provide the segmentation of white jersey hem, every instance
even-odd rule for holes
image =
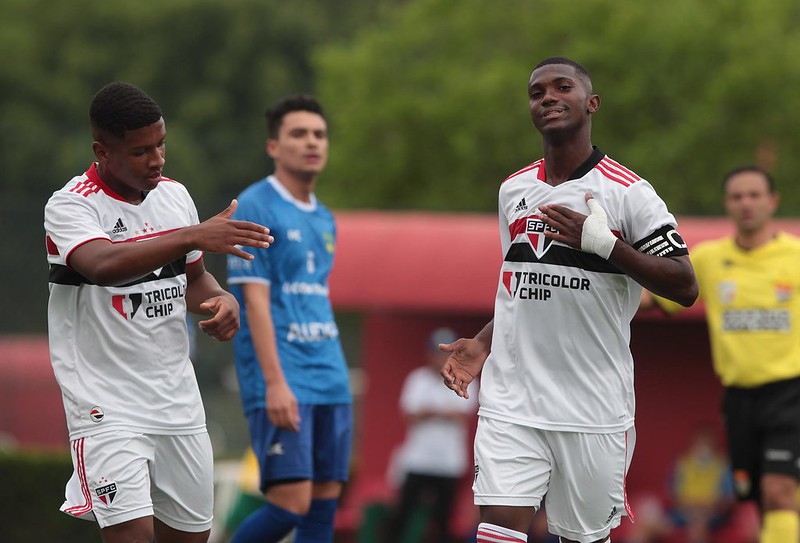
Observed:
[[[632,417],[617,424],[610,425],[590,424],[583,424],[521,419],[491,410],[482,406],[478,411],[478,416],[498,420],[509,423],[549,431],[576,432],[580,433],[601,434],[609,434],[626,431],[634,426],[634,418]]]

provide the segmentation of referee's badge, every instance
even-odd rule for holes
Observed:
[[[721,302],[726,305],[732,303],[733,300],[736,294],[736,283],[732,281],[721,281],[717,286],[718,295]]]
[[[792,285],[779,283],[775,285],[775,293],[776,299],[779,303],[788,302],[792,297],[792,292],[793,290]]]

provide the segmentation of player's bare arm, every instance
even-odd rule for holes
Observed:
[[[103,286],[121,285],[137,279],[159,268],[168,264],[194,250],[231,254],[251,261],[253,257],[238,246],[244,246],[260,248],[268,248],[273,239],[267,227],[246,221],[229,220],[236,208],[235,199],[224,211],[202,223],[183,228],[144,242],[132,243],[128,242],[114,243],[108,240],[92,240],[75,249],[69,258],[69,266],[94,283]]]
[[[691,306],[697,298],[699,291],[693,268],[687,255],[661,257],[642,253],[624,241],[615,237],[607,225],[605,211],[587,192],[586,200],[591,212],[589,216],[557,204],[544,205],[539,208],[543,221],[558,231],[545,231],[546,236],[575,248],[598,254],[612,262],[645,288],[663,297],[674,301],[686,307]]]
[[[493,319],[473,338],[461,338],[452,343],[438,345],[441,350],[450,354],[440,372],[446,386],[452,390],[459,396],[465,399],[469,399],[468,388],[469,384],[475,379],[480,372],[490,352],[493,329]]]
[[[266,404],[267,416],[276,427],[298,432],[301,422],[297,399],[286,381],[279,359],[270,303],[270,286],[260,283],[248,283],[243,285],[245,303],[255,351],[262,369],[266,386]]]
[[[208,317],[198,322],[200,329],[208,335],[220,341],[226,341],[232,339],[240,327],[240,309],[235,297],[223,289],[216,280],[205,268],[202,259],[186,267],[188,284],[186,292],[187,307],[191,312]]]

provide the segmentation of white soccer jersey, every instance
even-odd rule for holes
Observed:
[[[546,238],[537,207],[544,204],[561,204],[584,214],[590,213],[583,197],[589,191],[608,213],[609,228],[619,237],[641,251],[659,255],[686,254],[686,249],[675,230],[676,221],[649,183],[597,150],[566,182],[554,187],[545,182],[545,164],[542,159],[510,176],[501,187],[499,197],[499,219],[504,259],[497,292],[491,353],[482,372],[479,415],[542,429],[597,433],[621,432],[633,425],[635,406],[632,356],[629,349],[630,321],[639,306],[641,287],[611,263],[594,254],[583,252]]]
[[[194,251],[170,264],[126,285],[107,287],[95,285],[68,266],[68,256],[80,245],[95,239],[107,239],[113,242],[142,242],[198,222],[197,211],[185,187],[180,183],[164,178],[138,206],[127,202],[105,185],[93,164],[85,174],[75,177],[50,198],[45,208],[45,224],[48,261],[50,265],[48,319],[51,362],[62,393],[70,439],[119,428],[156,434],[189,434],[205,430],[205,415],[193,367],[188,357],[189,350],[185,296],[187,282],[185,267],[200,260],[202,252]]]

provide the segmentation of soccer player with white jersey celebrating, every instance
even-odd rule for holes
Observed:
[[[480,506],[479,542],[526,542],[530,521],[546,495],[548,528],[564,542],[606,542],[627,511],[624,483],[635,442],[634,415],[633,362],[629,348],[630,322],[638,307],[642,285],[684,305],[692,305],[697,295],[697,285],[685,245],[676,230],[676,221],[648,182],[604,154],[591,144],[591,118],[601,105],[585,68],[570,59],[553,56],[537,64],[527,84],[531,119],[543,138],[543,158],[506,178],[499,192],[499,221],[504,259],[500,273],[493,320],[472,339],[463,338],[442,348],[451,353],[441,372],[448,387],[465,397],[468,385],[482,370],[479,419],[475,442],[475,503]]]
[[[131,84],[113,83],[101,88],[90,103],[90,119],[97,162],[52,195],[44,209],[50,290],[48,321],[51,362],[62,392],[75,470],[67,486],[63,512],[97,520],[105,543],[153,542],[164,543],[203,543],[209,538],[213,506],[213,459],[201,397],[189,355],[186,310],[206,316],[199,326],[217,340],[230,340],[239,328],[239,306],[233,296],[222,289],[203,264],[202,251],[226,253],[245,259],[253,258],[240,246],[267,248],[272,239],[267,228],[253,223],[229,220],[237,204],[201,224],[192,200],[184,186],[164,176],[166,127],[161,110],[149,96]]]
[[[770,173],[757,166],[743,166],[730,171],[723,179],[725,209],[735,228],[735,235],[700,243],[693,248],[692,259],[700,286],[700,297],[705,306],[714,368],[724,387],[723,414],[737,495],[742,500],[756,500],[762,513],[761,543],[780,543],[799,540],[800,528],[796,498],[800,468],[800,299],[797,292],[800,287],[800,238],[776,229],[772,219],[778,207],[779,197]],[[654,301],[668,314],[683,308],[657,296]],[[649,306],[654,300],[644,291],[643,306]]]
[[[276,241],[268,252],[255,250],[252,262],[229,259],[228,282],[243,308],[242,330],[233,342],[243,407],[249,424],[252,446],[260,466],[260,487],[268,503],[248,517],[233,536],[232,543],[276,543],[296,527],[295,543],[332,542],[334,517],[343,482],[348,479],[352,426],[352,410],[348,374],[328,293],[328,278],[333,262],[336,232],[333,214],[315,198],[314,187],[327,162],[328,142],[327,125],[322,107],[314,98],[301,95],[282,99],[267,112],[268,137],[266,150],[276,166],[273,174],[249,186],[240,196],[236,217],[246,220],[268,220]]]

